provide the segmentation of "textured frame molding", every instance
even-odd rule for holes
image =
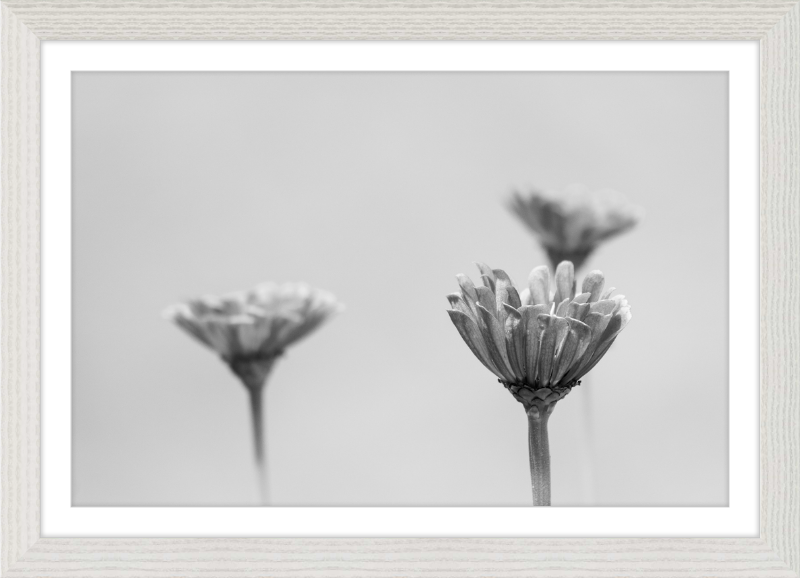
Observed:
[[[1,0],[0,104],[2,209],[1,231],[2,369],[0,388],[0,570],[4,576],[68,577],[111,576],[414,576],[660,576],[797,577],[800,573],[800,261],[800,0],[460,0],[331,0]],[[761,532],[757,539],[61,539],[40,537],[40,69],[40,42],[44,40],[758,40],[760,44],[761,135],[760,250]]]

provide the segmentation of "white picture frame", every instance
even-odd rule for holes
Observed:
[[[563,2],[555,0],[524,3],[464,1],[347,2],[146,2],[2,1],[2,390],[2,466],[0,470],[2,574],[10,576],[253,575],[475,575],[488,576],[608,574],[622,576],[696,573],[713,576],[797,576],[800,572],[800,430],[798,287],[798,197],[800,181],[800,3],[793,1],[756,3],[731,0],[697,2]],[[40,389],[40,41],[83,40],[759,40],[761,72],[761,329],[761,481],[760,535],[756,538],[606,538],[602,539],[356,538],[45,538],[41,536]]]

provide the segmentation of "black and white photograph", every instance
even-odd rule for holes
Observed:
[[[72,76],[72,506],[386,506],[725,507],[729,502],[728,74],[713,72],[74,72]]]

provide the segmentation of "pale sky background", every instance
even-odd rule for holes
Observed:
[[[75,73],[73,84],[73,505],[251,505],[259,502],[245,390],[219,358],[160,317],[164,307],[190,296],[247,288],[263,280],[307,282],[336,294],[348,310],[289,351],[272,373],[266,400],[267,441],[275,505],[446,505],[506,506],[531,504],[525,411],[470,352],[447,317],[445,294],[457,290],[456,273],[477,277],[477,259],[506,270],[519,285],[545,257],[528,232],[504,206],[513,188],[559,188],[574,182],[621,191],[647,211],[638,229],[605,245],[588,261],[630,300],[634,318],[584,384],[559,403],[550,421],[554,505],[655,506],[728,504],[727,247],[727,74],[716,73],[180,73]]]

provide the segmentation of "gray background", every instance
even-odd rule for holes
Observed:
[[[267,431],[275,505],[526,505],[530,503],[525,415],[521,407],[472,356],[447,318],[445,294],[456,290],[455,273],[475,274],[475,259],[506,270],[519,285],[544,257],[524,227],[502,206],[513,188],[532,184],[555,189],[574,182],[620,190],[648,211],[637,230],[603,246],[590,260],[631,302],[634,319],[584,384],[560,402],[550,422],[554,505],[726,505],[728,500],[727,379],[727,76],[720,73],[77,73],[73,75],[73,504],[78,505],[250,505],[258,502],[245,391],[216,357],[159,316],[164,307],[186,297],[249,287],[262,280],[303,280],[337,294],[348,310],[289,352],[274,371],[267,394]]]

